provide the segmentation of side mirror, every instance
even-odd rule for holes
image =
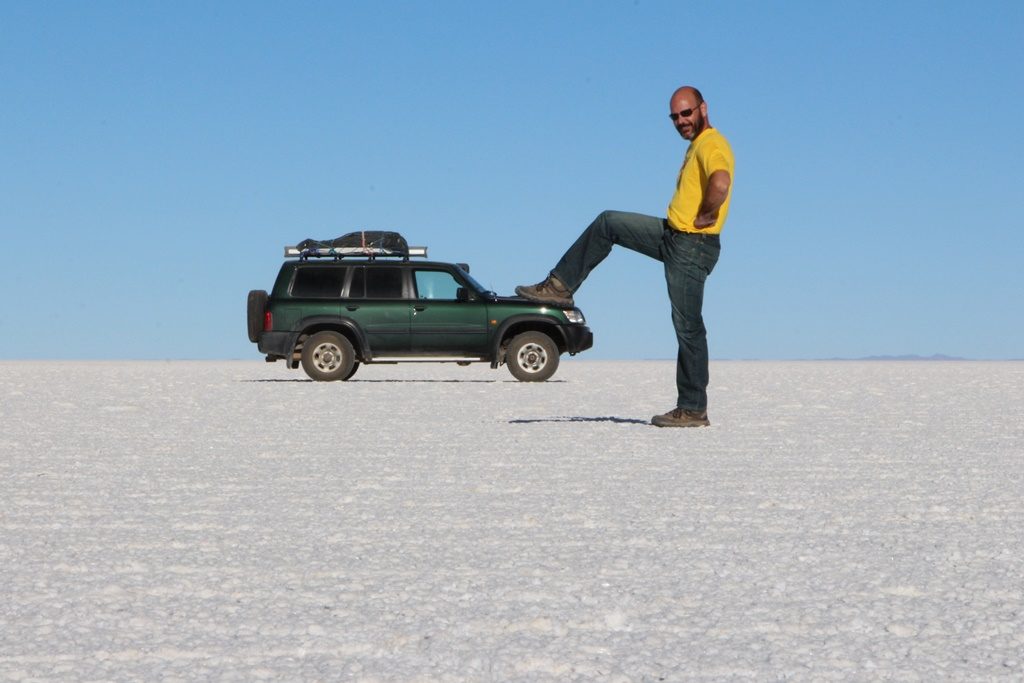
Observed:
[[[464,287],[458,287],[456,293],[456,300],[459,302],[469,302],[469,295],[468,290]]]

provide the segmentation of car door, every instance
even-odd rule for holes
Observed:
[[[412,303],[411,320],[411,355],[420,355],[464,357],[482,357],[486,355],[487,337],[487,312],[485,303],[452,272],[445,269],[424,267],[413,269],[412,284],[415,299]],[[460,300],[460,289],[463,294]]]
[[[410,324],[411,310],[409,298],[405,296],[404,269],[400,266],[367,264],[369,265],[353,267],[347,298],[343,303],[341,314],[355,321],[363,331],[374,357],[386,357],[392,355],[407,355],[410,347]]]

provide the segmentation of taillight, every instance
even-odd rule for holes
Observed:
[[[273,319],[272,314],[269,310],[264,312],[264,316],[263,331],[271,331],[273,328]]]

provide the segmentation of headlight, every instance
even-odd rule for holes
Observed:
[[[582,313],[579,309],[563,309],[564,314],[570,323],[579,324],[585,323],[585,319]]]

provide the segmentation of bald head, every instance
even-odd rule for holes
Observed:
[[[698,89],[692,86],[680,86],[672,95],[673,101],[676,97],[684,94],[687,95],[697,103],[701,103],[705,100]]]
[[[670,116],[677,131],[684,139],[693,140],[710,125],[707,115],[707,107],[703,97],[699,90],[692,86],[682,86],[673,93],[670,99]]]

